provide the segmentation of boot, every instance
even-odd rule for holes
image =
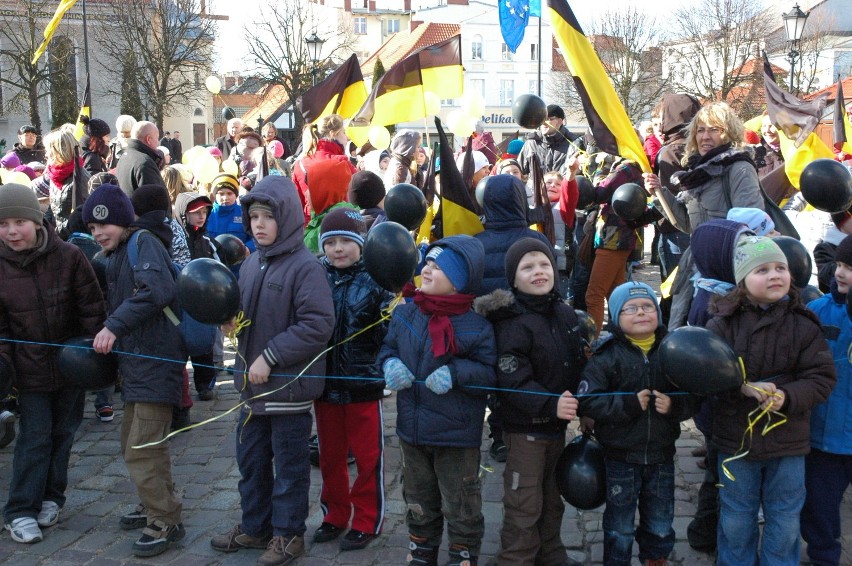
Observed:
[[[407,558],[407,564],[410,566],[437,566],[438,550],[438,546],[430,546],[426,545],[427,539],[410,534],[409,551]]]
[[[477,566],[477,556],[472,556],[469,550],[466,546],[458,544],[451,544],[449,550],[449,560],[446,566]]]

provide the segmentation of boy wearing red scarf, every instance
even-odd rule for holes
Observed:
[[[406,518],[410,536],[408,563],[419,566],[435,566],[445,519],[448,531],[450,566],[476,565],[484,530],[479,472],[482,431],[487,393],[496,385],[496,347],[493,329],[488,321],[470,309],[481,282],[484,266],[484,247],[471,236],[453,236],[437,241],[427,249],[421,288],[416,291],[413,303],[401,305],[395,309],[378,361],[383,370],[387,387],[397,392],[397,431],[403,456],[404,496],[408,506]]]

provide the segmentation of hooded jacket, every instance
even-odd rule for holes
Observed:
[[[186,235],[187,243],[191,259],[206,258],[213,258],[219,260],[216,252],[217,247],[213,240],[207,235],[207,222],[199,228],[192,227],[187,222],[186,215],[186,211],[190,204],[195,201],[201,199],[206,199],[205,202],[209,202],[209,199],[198,193],[181,193],[176,196],[174,207],[174,214],[175,218],[180,224]]]
[[[41,142],[37,141],[33,148],[28,148],[18,142],[13,145],[13,150],[18,156],[22,164],[27,164],[34,161],[41,163],[46,163],[45,154],[45,149]]]
[[[638,166],[631,162],[624,161],[619,165],[598,185],[594,187],[595,193],[595,201],[602,205],[596,221],[596,235],[594,244],[596,249],[621,250],[634,250],[637,242],[637,229],[662,217],[656,210],[647,208],[643,214],[635,220],[626,220],[617,215],[611,206],[611,200],[615,190],[627,183],[634,183],[642,185],[642,173]]]
[[[313,187],[310,191],[309,198],[311,209],[311,218],[305,227],[304,234],[305,243],[309,250],[318,255],[322,255],[322,251],[319,247],[319,234],[322,221],[329,211],[340,206],[346,206],[356,209],[358,208],[346,202],[352,175],[351,164],[347,161],[340,161],[328,159],[311,162],[308,166],[307,173]]]
[[[686,137],[686,131],[689,124],[701,107],[701,103],[691,95],[683,94],[668,94],[663,97],[661,104],[661,123],[660,128],[665,136],[665,142],[657,154],[656,163],[660,180],[662,186],[672,187],[671,176],[675,173],[684,169],[680,162],[685,153]],[[667,219],[663,219],[659,224],[661,232],[669,233],[678,230]]]
[[[127,147],[121,158],[116,170],[116,176],[123,191],[130,196],[140,186],[149,184],[164,185],[157,162],[159,155],[152,149],[137,139],[128,139]]]
[[[727,299],[717,302],[718,314],[707,323],[707,328],[722,337],[743,360],[747,380],[753,382],[770,381],[785,392],[785,402],[780,411],[788,418],[786,423],[769,431],[766,435],[756,433],[752,435],[747,460],[758,460],[807,454],[810,449],[810,427],[811,409],[828,398],[836,381],[836,369],[817,316],[801,304],[797,294],[792,294],[789,299],[776,302],[765,309],[746,301],[739,304]],[[747,425],[748,415],[759,406],[754,398],[744,396],[738,388],[715,396],[713,400],[714,415],[712,440],[721,453],[733,454],[739,451]],[[762,428],[765,420],[757,428]]]
[[[583,146],[582,138],[571,133],[563,124],[558,131],[551,134],[543,135],[538,131],[529,134],[518,157],[520,167],[524,175],[529,175],[531,171],[531,160],[533,154],[537,154],[541,163],[543,174],[552,171],[557,171],[562,174],[566,173],[564,166],[567,158],[576,154]]]
[[[390,145],[391,158],[383,176],[383,180],[386,191],[401,183],[410,183],[418,185],[417,179],[412,178],[411,166],[416,157],[419,142],[421,138],[420,134],[413,130],[403,130],[395,136]]]
[[[350,176],[357,171],[346,156],[342,146],[334,140],[320,139],[317,143],[317,147],[312,155],[302,157],[294,163],[292,179],[298,190],[304,213],[304,226],[310,222],[312,208],[308,201],[309,181],[309,170],[313,164],[326,160],[346,163],[350,170]],[[345,200],[346,192],[341,200]],[[322,210],[315,211],[318,215]]]
[[[388,358],[399,358],[417,379],[412,386],[397,393],[397,433],[402,440],[410,444],[417,445],[477,448],[481,445],[486,398],[489,392],[496,384],[496,349],[493,328],[486,319],[472,311],[448,317],[453,327],[458,350],[456,354],[446,354],[437,359],[432,352],[432,342],[428,327],[430,316],[424,313],[412,302],[395,307],[385,340],[377,359],[377,367],[381,369]],[[477,266],[482,260],[480,245],[471,238],[453,237],[439,241],[445,246],[460,254],[465,260],[470,271],[470,288],[461,290],[466,293],[474,292],[482,272]],[[433,371],[446,364],[452,376],[452,388],[443,395],[436,394],[425,385],[426,379]]]
[[[270,207],[278,229],[277,239],[270,245],[257,245],[257,250],[242,263],[240,282],[241,308],[252,324],[243,329],[239,337],[239,355],[236,360],[234,385],[243,400],[252,399],[248,405],[252,413],[266,415],[307,413],[323,391],[326,366],[325,356],[321,355],[332,335],[335,319],[331,292],[322,265],[305,246],[303,240],[303,219],[297,189],[289,178],[278,176],[268,176],[259,181],[249,194],[241,198],[244,225],[250,228],[249,209],[253,203],[261,203]],[[247,378],[247,369],[261,355],[272,368],[268,383],[252,385]],[[274,392],[259,399],[253,399],[258,394]],[[303,371],[304,377],[296,378]]]
[[[0,242],[0,321],[0,337],[46,343],[60,343],[73,337],[84,336],[93,337],[102,327],[106,315],[103,297],[92,267],[81,250],[74,246],[61,241],[54,231],[42,226],[38,232],[36,249],[16,253]],[[0,341],[0,384],[10,375],[13,384],[20,392],[41,393],[56,391],[64,385],[55,360],[59,349],[46,345]]]
[[[510,246],[518,240],[525,237],[533,237],[551,246],[552,245],[544,234],[530,229],[527,217],[527,202],[523,183],[514,176],[502,174],[490,178],[483,199],[483,213],[485,217],[485,230],[475,235],[485,249],[485,266],[482,284],[482,294],[486,294],[498,289],[509,289],[505,272],[504,257]]]

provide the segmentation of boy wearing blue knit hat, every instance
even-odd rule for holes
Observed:
[[[470,309],[480,286],[484,267],[484,247],[478,240],[469,236],[452,236],[433,243],[426,251],[426,265],[421,272],[422,284],[415,294],[413,303],[397,306],[376,363],[382,368],[387,388],[397,391],[397,431],[403,456],[403,476],[404,496],[408,506],[406,518],[410,538],[408,564],[420,566],[435,566],[446,519],[448,533],[450,566],[476,565],[484,529],[484,519],[481,512],[480,448],[487,393],[496,385],[496,347],[492,325]]]
[[[667,328],[660,323],[661,311],[654,290],[644,283],[628,282],[617,287],[608,299],[612,334],[597,345],[586,367],[577,393],[580,398],[580,414],[595,419],[594,433],[606,452],[606,505],[603,519],[604,541],[604,564],[626,566],[631,563],[633,540],[639,542],[639,558],[643,563],[664,564],[674,545],[675,535],[672,525],[674,514],[674,465],[675,443],[680,434],[680,422],[692,416],[693,407],[692,396],[670,396],[665,394],[676,389],[661,372],[657,352]],[[640,524],[637,531],[634,520],[637,504],[640,510]]]

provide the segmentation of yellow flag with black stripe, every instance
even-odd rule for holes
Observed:
[[[834,152],[813,131],[808,135],[802,144],[796,147],[795,141],[787,137],[780,128],[778,132],[781,153],[784,159],[785,172],[790,183],[796,188],[800,189],[800,179],[803,169],[814,160],[822,158],[834,159]]]
[[[440,149],[440,190],[441,202],[436,221],[439,229],[435,239],[455,235],[474,235],[483,231],[484,227],[476,210],[473,197],[465,184],[461,173],[457,168],[452,147],[449,143],[439,118],[435,117],[435,122],[439,137]]]
[[[368,140],[369,128],[373,126],[386,126],[419,119],[427,116],[424,92],[431,92],[443,99],[457,98],[463,94],[463,68],[461,62],[461,36],[457,35],[447,40],[419,49],[390,68],[374,86],[370,95],[346,128],[348,137],[359,146],[364,145]]]
[[[314,123],[323,117],[333,114],[338,114],[345,118],[352,116],[360,109],[368,97],[368,93],[356,55],[352,54],[347,61],[321,82],[298,97],[295,104],[296,108],[303,116],[305,123]]]
[[[80,111],[76,125],[74,134],[76,139],[79,141],[84,135],[84,125],[80,118],[84,116],[91,118],[91,104],[90,83],[88,75],[87,76],[86,85]]]
[[[641,142],[603,66],[566,0],[548,0],[551,23],[554,35],[573,79],[591,130],[597,145],[601,150],[614,155],[618,155],[635,162],[646,172],[652,172]]]
[[[43,55],[46,50],[47,46],[59,25],[64,14],[74,6],[77,0],[61,0],[53,16],[43,32],[44,39],[34,53],[31,64],[35,65],[40,57]]]

